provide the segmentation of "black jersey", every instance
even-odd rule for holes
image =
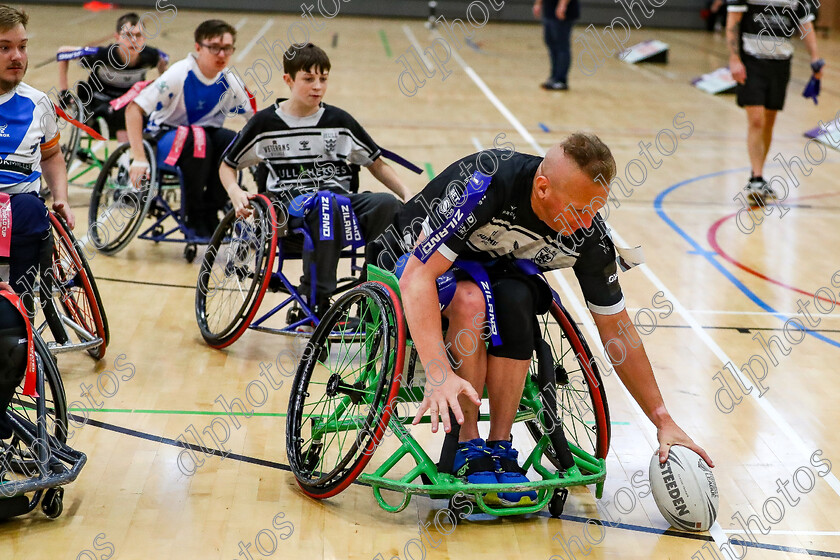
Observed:
[[[618,282],[615,248],[601,217],[596,215],[590,228],[576,231],[573,236],[561,236],[536,216],[530,203],[534,177],[543,158],[504,150],[489,150],[468,156],[452,164],[426,186],[423,191],[407,202],[398,217],[396,224],[408,247],[412,247],[420,232],[432,235],[452,214],[462,199],[465,181],[477,169],[489,175],[495,161],[497,167],[484,195],[456,232],[447,238],[437,250],[451,261],[460,258],[485,262],[494,259],[523,259],[531,261],[542,271],[572,267],[591,311],[602,314],[614,314],[624,309],[624,299]]]
[[[278,99],[274,105],[258,112],[248,122],[224,153],[223,161],[234,168],[241,168],[264,162],[273,170],[268,179],[267,188],[270,192],[298,194],[313,190],[336,190],[354,192],[358,190],[359,166],[370,166],[380,155],[380,149],[361,125],[348,112],[322,102],[319,111],[307,117],[294,117],[283,112],[278,105],[285,99]]]
[[[83,50],[84,54],[79,59],[79,63],[91,70],[87,82],[95,96],[103,100],[115,99],[126,93],[135,83],[146,79],[146,71],[151,68],[155,68],[161,59],[168,60],[167,55],[157,49],[147,46],[141,51],[133,56],[139,57],[135,66],[127,66],[123,68],[115,67],[114,62],[121,66],[121,60],[117,52],[120,48],[119,45],[114,44],[101,47],[88,47]]]
[[[756,58],[785,60],[791,58],[793,51],[793,45],[790,39],[794,36],[801,37],[801,25],[815,20],[817,8],[812,0],[727,0],[728,12],[742,12],[744,15],[740,24],[740,52]]]

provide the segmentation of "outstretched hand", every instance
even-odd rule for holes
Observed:
[[[692,450],[702,457],[707,464],[712,468],[715,466],[712,460],[705,450],[698,445],[673,421],[670,421],[658,429],[657,436],[659,444],[659,462],[663,463],[667,461],[670,447],[674,445],[680,445]]]
[[[425,396],[412,422],[413,426],[418,423],[427,410],[430,411],[432,430],[433,434],[437,432],[440,420],[442,420],[445,432],[450,433],[451,425],[449,410],[451,409],[454,414],[458,424],[462,424],[464,420],[463,412],[458,401],[458,395],[463,394],[476,404],[480,406],[481,398],[470,383],[449,371],[440,385],[432,385],[431,378],[427,378]]]
[[[55,201],[52,205],[52,209],[62,217],[67,224],[67,225],[72,231],[75,227],[75,217],[67,202],[61,201]]]

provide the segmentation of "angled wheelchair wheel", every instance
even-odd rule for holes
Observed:
[[[540,418],[527,421],[526,426],[536,441],[540,440],[544,432],[544,427],[554,423],[562,426],[568,442],[596,458],[606,458],[610,439],[610,423],[606,394],[601,377],[588,345],[567,310],[555,300],[549,312],[540,319],[543,337],[552,349],[554,370],[556,378],[556,411],[545,410]],[[562,470],[563,466],[554,449],[549,445],[546,450],[546,456],[555,467]],[[530,374],[535,381],[537,376],[535,361],[532,361]]]
[[[45,342],[38,334],[33,332],[35,351],[44,374],[44,393],[45,417],[47,434],[59,442],[66,443],[68,434],[68,419],[65,392],[55,360],[50,353]],[[37,451],[23,442],[17,435],[13,435],[9,440],[0,440],[0,470],[7,466],[12,472],[25,476],[36,476],[39,472],[39,466],[34,455]],[[39,397],[23,396],[22,386],[19,386],[12,398],[7,413],[22,423],[37,426],[38,415],[37,408]]]
[[[64,159],[66,168],[69,173],[73,163],[76,159],[77,152],[80,146],[81,134],[81,130],[73,124],[68,123],[65,127],[67,133],[61,137],[65,140],[61,144],[62,155]],[[69,115],[74,118],[75,118],[75,115]]]
[[[64,313],[64,317],[60,318],[61,324],[50,328],[60,328],[81,343],[90,343],[97,339],[101,340],[101,344],[88,348],[88,353],[97,360],[104,357],[109,338],[109,329],[99,293],[93,276],[76,240],[62,218],[54,213],[50,213],[53,233],[53,254],[51,271],[47,274],[42,274],[43,287],[48,297],[57,298]],[[57,340],[67,338],[55,333]]]
[[[291,468],[300,486],[307,495],[316,498],[326,498],[337,494],[346,488],[360,475],[381,440],[392,413],[392,402],[399,389],[406,347],[406,328],[399,299],[389,287],[377,282],[367,282],[343,294],[328,311],[308,342],[296,373],[289,403],[286,429],[287,451]],[[353,334],[345,337],[340,335],[342,327],[351,323],[356,316],[360,322]]]
[[[119,146],[108,158],[98,176],[91,195],[88,223],[88,236],[96,249],[106,254],[112,255],[123,249],[137,233],[157,192],[157,171],[154,151],[148,142],[144,141],[144,152],[150,165],[148,177],[138,189],[131,185],[129,171],[131,161],[130,154],[130,147],[127,143]]]
[[[247,219],[238,219],[232,210],[228,213],[215,231],[202,261],[196,288],[195,310],[197,323],[205,341],[214,348],[223,348],[235,342],[247,329],[258,309],[267,289],[274,263],[277,241],[274,226],[276,219],[273,208],[266,197],[259,195],[251,201],[253,212]]]

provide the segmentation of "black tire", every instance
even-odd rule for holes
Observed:
[[[78,324],[86,329],[91,336],[100,338],[104,341],[101,345],[87,350],[90,355],[97,360],[103,358],[110,339],[109,327],[103,304],[94,277],[80,245],[62,217],[52,211],[51,216],[54,246],[53,251],[52,278],[59,283],[57,287],[61,305],[66,313]]]
[[[66,443],[68,432],[68,421],[65,391],[54,357],[50,353],[45,342],[37,333],[33,331],[34,346],[44,373],[44,392],[47,433],[61,443]],[[8,465],[12,471],[23,476],[31,477],[39,474],[38,466],[29,447],[22,442],[16,434],[7,443],[0,441],[0,450],[2,450],[1,465]],[[7,413],[31,424],[37,427],[37,404],[36,397],[23,396],[22,386],[18,386],[12,398]]]
[[[543,337],[552,348],[553,358],[557,380],[557,410],[555,414],[543,414],[540,418],[526,421],[526,426],[536,442],[543,438],[543,422],[559,422],[562,426],[567,440],[596,458],[605,458],[608,451],[611,432],[606,394],[601,377],[588,345],[568,312],[559,302],[555,301],[547,314],[540,319]],[[545,454],[551,463],[560,470],[564,468],[554,449],[549,444]],[[536,363],[532,361],[530,374],[536,382]]]
[[[569,492],[567,488],[557,488],[549,502],[549,506],[548,507],[550,515],[555,518],[561,517],[566,503]]]
[[[65,164],[68,176],[73,163],[76,159],[77,151],[80,145],[81,130],[71,123],[67,123],[65,127],[67,133],[62,137],[66,140],[61,144],[61,149]],[[75,119],[75,115],[68,115],[71,116]]]
[[[51,519],[54,519],[60,516],[63,511],[63,503],[64,489],[60,487],[56,488],[50,488],[45,491],[42,499],[41,506],[42,510],[47,517]]]
[[[130,146],[126,144],[120,145],[108,158],[98,176],[91,195],[88,223],[88,235],[95,248],[104,254],[113,255],[123,249],[133,238],[139,230],[157,192],[157,171],[154,151],[149,143],[144,140],[144,152],[150,165],[148,178],[139,189],[134,189],[130,184],[128,163]]]
[[[381,440],[392,413],[392,402],[399,389],[406,346],[406,329],[399,300],[390,288],[378,282],[367,282],[343,294],[328,311],[308,342],[295,377],[289,403],[286,429],[288,462],[302,490],[309,496],[321,499],[336,495],[352,483],[364,469]],[[313,434],[316,418],[331,418],[342,425],[331,437],[328,433]],[[358,332],[344,339],[337,333],[338,328],[357,313],[362,321]]]
[[[253,211],[248,219],[237,219],[234,212],[229,212],[215,231],[203,258],[196,287],[195,309],[197,322],[203,338],[213,348],[223,348],[235,342],[248,328],[261,303],[269,282],[276,252],[277,242],[274,226],[276,219],[270,203],[264,196],[260,195],[250,201]]]

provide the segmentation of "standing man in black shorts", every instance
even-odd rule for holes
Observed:
[[[793,53],[792,37],[797,34],[802,38],[810,55],[815,78],[820,79],[822,63],[819,57],[813,23],[817,9],[812,0],[728,0],[728,15],[726,33],[730,56],[729,67],[734,79],[738,82],[737,104],[746,109],[748,121],[747,143],[751,167],[751,175],[745,191],[756,203],[763,204],[764,198],[775,198],[776,194],[763,178],[763,169],[770,146],[777,112],[783,109],[790,73],[791,58]]]
[[[449,166],[406,205],[396,221],[401,239],[380,240],[392,252],[394,241],[409,251],[399,283],[407,322],[427,377],[425,396],[414,423],[429,409],[434,433],[441,419],[447,432],[451,431],[449,408],[461,425],[454,470],[471,483],[519,483],[527,480],[509,439],[534,348],[535,315],[546,312],[552,297],[548,285],[537,276],[524,274],[523,266],[542,271],[572,267],[604,344],[625,335],[636,341],[621,364],[614,364],[620,378],[658,431],[660,461],[666,460],[670,445],[679,444],[696,451],[712,466],[709,456],[678,427],[665,407],[649,361],[627,312],[617,273],[616,251],[598,211],[606,203],[608,190],[594,179],[602,174],[608,184],[615,174],[615,161],[608,147],[595,134],[575,133],[548,151],[545,158],[503,150],[489,150],[465,157]],[[455,265],[455,294],[441,314],[436,280]],[[480,438],[477,425],[479,397],[486,385],[490,403],[490,431],[486,442]],[[536,504],[537,492],[511,492],[489,497],[506,506]],[[468,356],[451,339],[464,331],[491,343],[485,351],[484,343]],[[472,261],[483,265],[489,280],[478,281]],[[448,320],[447,342],[444,346],[441,315]],[[451,352],[457,375],[444,357],[447,348]],[[486,285],[492,286],[493,300],[488,299]]]

